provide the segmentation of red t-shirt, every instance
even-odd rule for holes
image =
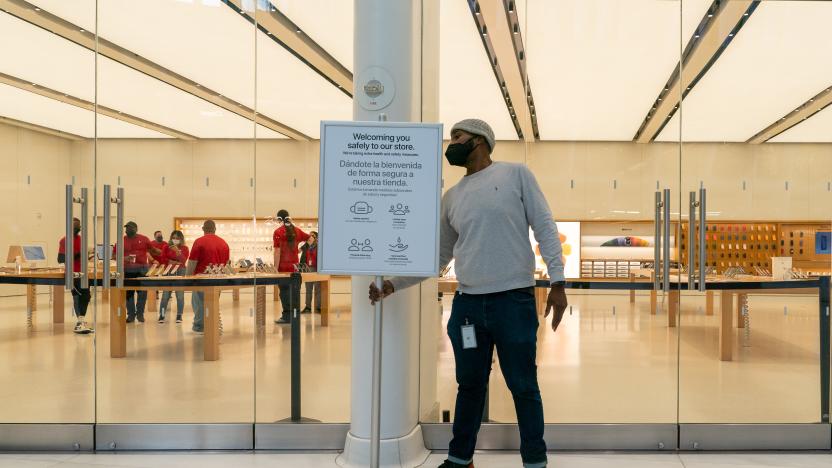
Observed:
[[[298,244],[307,240],[309,235],[296,226],[294,227],[296,234],[295,241],[291,246],[288,241],[285,226],[281,226],[274,231],[273,238],[273,244],[275,249],[280,249],[280,256],[278,268],[278,272],[294,272],[294,265],[299,264]]]
[[[125,235],[123,239],[124,247],[124,261],[125,269],[130,270],[141,269],[148,265],[148,251],[151,246],[151,240],[145,236],[137,233],[135,236],[131,238]],[[131,262],[129,258],[130,255],[135,255],[135,261]]]
[[[178,252],[175,252],[173,248],[166,243],[164,248],[160,263],[164,265],[167,265],[171,263],[175,263],[185,265],[189,257],[189,249],[186,245],[182,245],[178,246]]]
[[[150,243],[150,244],[161,251],[160,255],[157,256],[150,253],[151,257],[156,261],[163,264],[164,256],[164,252],[168,245],[168,243],[164,241],[160,242],[153,240]]]
[[[189,260],[196,261],[197,265],[194,273],[197,274],[203,273],[209,264],[227,264],[230,255],[228,244],[221,238],[213,234],[207,234],[197,239],[194,243],[190,251]]]
[[[74,238],[73,247],[74,256],[78,256],[73,260],[73,272],[80,272],[81,268],[80,264],[81,264],[80,260],[81,242],[80,235],[76,235]],[[65,237],[62,237],[59,242],[59,254],[66,254]]]

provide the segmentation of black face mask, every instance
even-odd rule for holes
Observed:
[[[445,153],[445,157],[452,166],[465,166],[469,159],[471,153],[477,145],[474,142],[474,137],[471,137],[466,143],[453,143],[448,146]]]
[[[161,236],[158,236],[154,239],[158,242],[163,242],[163,236],[159,235]]]
[[[126,228],[126,235],[129,237],[134,237],[137,233],[138,232],[134,229],[130,228]]]
[[[77,236],[80,233],[81,229],[79,228],[73,228],[73,234]]]

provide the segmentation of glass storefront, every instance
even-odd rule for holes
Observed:
[[[258,430],[316,430],[343,444],[352,411],[353,298],[350,277],[319,275],[306,265],[298,279],[279,269],[272,238],[286,209],[301,240],[318,228],[320,121],[352,119],[354,1],[182,0],[9,0],[0,2],[0,76],[0,157],[3,161],[0,248],[9,251],[0,282],[0,430],[10,447],[26,446],[13,425],[81,425],[97,432],[98,449],[180,448],[168,439],[203,430],[202,448],[275,448],[258,438]],[[671,0],[524,0],[496,2],[424,0],[421,50],[422,114],[444,123],[446,141],[452,123],[471,116],[487,120],[496,133],[495,160],[526,164],[533,171],[552,209],[564,248],[570,305],[557,333],[542,316],[547,276],[538,254],[538,374],[548,428],[636,427],[673,433],[671,449],[709,440],[693,434],[702,426],[805,426],[830,431],[829,276],[832,271],[832,160],[830,156],[829,63],[818,59],[832,44],[826,25],[832,17],[831,2]],[[453,268],[439,280],[440,300],[423,294],[419,364],[420,422],[437,428],[427,439],[445,441],[456,405],[455,363],[446,328],[456,280]],[[191,250],[210,219],[229,248],[227,263],[214,258],[204,274],[185,280],[186,257],[168,255],[178,234]],[[485,415],[487,424],[517,424],[514,404],[495,353]],[[57,258],[72,217],[78,218],[89,258],[69,283]],[[443,192],[462,179],[463,170],[444,164]],[[122,235],[129,221],[136,224],[138,235]],[[89,299],[83,322],[74,311]],[[224,442],[222,430],[243,431]],[[77,447],[91,450],[92,436]]]

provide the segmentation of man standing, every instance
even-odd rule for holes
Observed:
[[[76,324],[73,332],[80,334],[87,334],[94,331],[86,325],[85,318],[86,313],[91,296],[89,288],[81,288],[81,281],[77,277],[73,282],[73,287],[71,292],[73,299],[73,309],[76,316]],[[80,237],[81,225],[79,218],[73,218],[73,255],[72,264],[73,272],[77,273],[81,272],[81,239]],[[68,264],[66,257],[66,236],[59,240],[58,263]]]
[[[164,263],[164,252],[168,246],[168,244],[164,239],[163,233],[160,231],[154,231],[154,238],[151,242],[151,245],[155,248],[159,250],[160,254],[156,255],[151,254],[154,261],[161,264]]]
[[[538,321],[535,304],[534,255],[528,237],[529,226],[533,230],[549,272],[551,288],[548,297],[545,318],[554,310],[551,329],[556,330],[567,306],[561,248],[556,226],[545,198],[530,170],[525,165],[492,161],[490,156],[495,144],[494,132],[485,121],[467,118],[452,127],[450,144],[444,154],[451,165],[466,167],[466,176],[443,196],[440,223],[440,269],[444,269],[453,257],[459,286],[455,295],[447,330],[454,351],[458,388],[452,438],[447,459],[440,467],[473,467],[473,456],[484,407],[493,351],[496,347],[503,375],[514,400],[521,440],[520,452],[525,467],[544,467],[547,463],[542,402],[537,381],[536,348]],[[368,297],[374,302],[398,290],[417,284],[422,279],[400,277],[385,281],[381,292],[371,283]]]
[[[212,264],[224,265],[228,263],[230,255],[229,246],[223,239],[216,235],[216,223],[211,219],[205,221],[202,228],[204,235],[196,240],[191,249],[186,272],[188,276],[204,273],[207,267]],[[198,334],[204,333],[204,310],[205,296],[204,292],[192,292],[192,305],[194,312],[194,319],[192,330]]]
[[[137,223],[130,221],[125,224],[124,249],[124,264],[125,278],[135,278],[142,277],[146,274],[148,267],[148,254],[155,256],[161,255],[161,251],[153,246],[149,238],[138,233]],[[127,323],[132,323],[136,318],[140,322],[145,322],[144,314],[147,295],[147,291],[126,290]]]

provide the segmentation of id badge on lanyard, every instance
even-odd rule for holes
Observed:
[[[465,325],[461,325],[461,333],[463,345],[463,349],[473,349],[477,347],[476,337],[475,330],[475,326],[469,323],[468,319],[466,317],[465,321]]]

